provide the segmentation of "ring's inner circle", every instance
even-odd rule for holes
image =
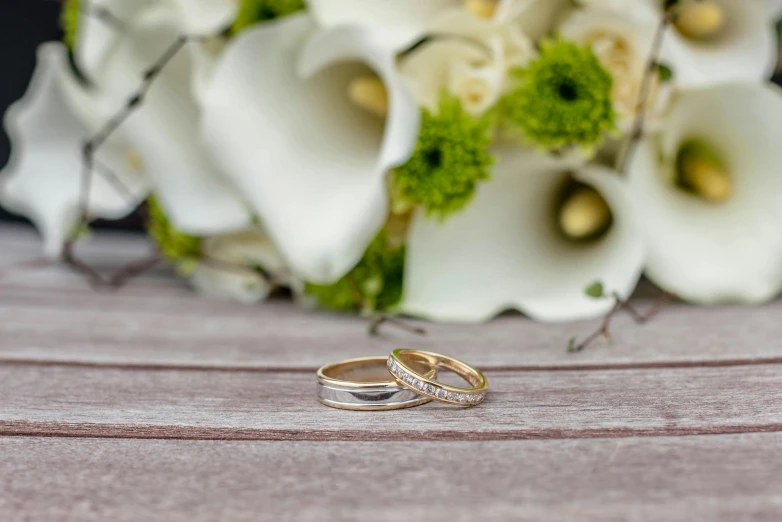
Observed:
[[[403,351],[399,356],[402,361],[413,371],[418,372],[414,365],[419,365],[423,363],[427,365],[433,365],[441,369],[449,370],[449,372],[444,374],[440,371],[438,377],[438,382],[454,386],[461,386],[453,382],[454,378],[466,382],[472,387],[479,387],[484,380],[465,365],[449,359],[441,358],[435,358],[424,353]]]

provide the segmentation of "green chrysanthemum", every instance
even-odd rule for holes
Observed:
[[[561,40],[543,41],[539,57],[528,64],[527,68],[514,70],[514,75],[518,83],[517,87],[504,97],[502,104],[505,118],[509,125],[522,130],[527,139],[540,146],[551,150],[570,145],[590,147],[600,144],[606,133],[615,129],[615,113],[611,104],[612,76],[601,64],[590,48]]]
[[[60,15],[60,25],[63,31],[63,41],[69,49],[73,49],[76,40],[79,22],[80,6],[80,0],[66,0],[62,7]]]
[[[148,234],[156,244],[163,256],[174,264],[180,273],[186,274],[192,271],[201,255],[201,238],[184,234],[173,226],[154,197],[150,197],[147,202],[148,216],[146,225]]]
[[[489,178],[489,168],[494,161],[488,149],[491,139],[489,118],[476,118],[464,111],[458,99],[443,93],[437,115],[424,109],[416,150],[406,164],[394,169],[394,183],[401,198],[411,203],[423,206],[430,215],[435,214],[442,218],[462,209],[473,196],[478,183]]]
[[[405,247],[391,245],[385,230],[380,232],[368,247],[363,257],[351,271],[335,283],[328,285],[306,284],[306,292],[317,300],[318,304],[324,308],[343,311],[363,311],[368,312],[389,310],[401,300],[403,287]]]
[[[242,0],[239,9],[237,17],[232,26],[231,31],[236,33],[259,22],[266,21],[286,16],[305,9],[304,0]]]

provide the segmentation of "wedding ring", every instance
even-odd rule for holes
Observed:
[[[433,399],[400,385],[388,371],[385,356],[352,359],[323,366],[317,372],[317,392],[319,401],[325,405],[336,408],[352,410],[386,410],[407,408],[427,403]],[[437,371],[425,361],[413,361],[415,370],[431,378],[436,377]]]
[[[484,400],[488,387],[488,381],[481,371],[459,360],[443,355],[431,352],[409,349],[395,349],[387,360],[387,368],[396,378],[399,383],[418,393],[446,403],[464,406],[475,406]],[[441,367],[452,371],[468,382],[472,386],[468,388],[459,387],[442,383],[427,375],[423,375],[415,368],[422,363],[435,368]]]

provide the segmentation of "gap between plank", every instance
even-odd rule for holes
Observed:
[[[763,358],[742,358],[717,360],[622,362],[612,363],[580,363],[556,365],[503,365],[497,366],[481,365],[480,370],[487,372],[533,372],[588,371],[666,369],[750,366],[763,365],[782,364],[782,356]],[[0,365],[73,367],[79,368],[133,370],[146,371],[200,371],[266,373],[316,373],[317,367],[258,366],[248,365],[228,365],[192,364],[131,363],[92,361],[37,359],[29,358],[0,358]]]
[[[568,430],[550,429],[541,430],[473,431],[449,431],[371,432],[356,430],[312,430],[274,429],[266,430],[187,426],[139,425],[18,421],[0,421],[0,436],[13,437],[111,438],[118,439],[205,440],[258,441],[350,441],[354,442],[391,441],[495,441],[596,439],[644,437],[671,437],[744,434],[751,433],[773,433],[782,432],[782,423],[750,426],[732,425],[685,428],[632,428]]]

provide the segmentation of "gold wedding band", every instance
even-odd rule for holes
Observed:
[[[399,384],[388,371],[386,364],[387,356],[352,359],[322,366],[317,372],[317,389],[319,401],[325,405],[335,408],[353,410],[388,410],[412,407],[430,402],[431,398]],[[414,368],[429,378],[436,378],[437,370],[425,361],[413,361]]]
[[[413,391],[442,402],[464,406],[475,406],[484,400],[488,387],[488,381],[481,371],[463,362],[451,357],[431,352],[409,349],[395,349],[387,361],[388,370],[396,377],[398,382]],[[472,386],[468,388],[454,386],[435,381],[434,376],[422,375],[418,369],[422,363],[433,368],[441,367],[453,371]]]

